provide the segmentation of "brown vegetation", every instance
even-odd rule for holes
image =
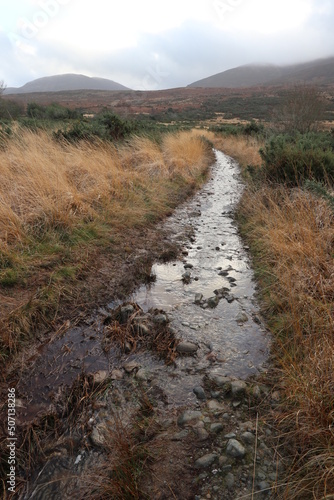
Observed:
[[[334,417],[334,380],[333,376],[334,332],[334,283],[333,279],[334,223],[332,208],[324,201],[301,189],[288,189],[284,187],[248,186],[243,195],[238,212],[239,224],[244,236],[249,243],[260,288],[262,308],[274,337],[272,353],[273,359],[272,382],[284,395],[280,404],[272,415],[263,417],[271,420],[281,433],[278,454],[287,457],[289,471],[286,484],[283,488],[282,498],[331,498],[334,491],[334,459],[333,455],[334,441],[333,427]],[[259,165],[258,146],[244,138],[223,138],[219,147],[239,161],[244,168],[248,164]]]
[[[203,139],[190,133],[182,133],[164,136],[160,145],[146,138],[135,138],[117,147],[103,143],[94,145],[82,142],[76,145],[60,144],[55,142],[45,133],[18,132],[15,137],[8,142],[4,150],[0,151],[0,234],[1,264],[0,281],[2,297],[1,326],[2,356],[16,352],[23,338],[30,338],[33,331],[57,315],[60,298],[72,293],[87,262],[105,249],[110,252],[122,246],[122,234],[137,227],[143,227],[169,213],[174,206],[204,180],[206,171],[213,158],[211,149]]]

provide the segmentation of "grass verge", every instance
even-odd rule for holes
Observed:
[[[171,212],[174,207],[202,183],[214,158],[209,143],[191,132],[163,135],[158,142],[145,137],[134,137],[123,143],[113,144],[80,142],[76,144],[58,143],[44,132],[34,132],[19,129],[0,152],[0,275],[1,311],[0,357],[5,360],[13,356],[43,328],[52,328],[64,307],[81,304],[80,290],[102,255],[109,259],[126,260],[136,243],[130,240],[134,230],[142,231]]]
[[[260,286],[261,305],[268,324],[274,336],[272,349],[273,367],[270,381],[281,391],[282,399],[274,413],[266,417],[274,421],[281,434],[279,453],[287,458],[289,472],[281,497],[299,499],[323,499],[332,498],[334,491],[334,324],[334,266],[333,262],[334,248],[334,225],[333,210],[328,202],[303,189],[259,184],[255,186],[250,183],[245,190],[238,208],[239,228],[250,247],[257,279]],[[225,148],[222,140],[221,148],[232,156],[241,159],[243,168],[249,162],[240,156],[240,138],[232,148]],[[254,151],[253,158],[258,154]]]

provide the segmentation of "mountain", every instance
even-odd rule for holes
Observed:
[[[321,59],[305,63],[285,66],[278,66],[267,64],[256,64],[240,66],[214,75],[192,83],[187,87],[228,88],[236,88],[249,87],[263,85],[282,85],[296,83],[321,84],[334,84],[334,57]]]
[[[108,79],[92,77],[78,74],[64,74],[62,75],[58,75],[40,78],[27,83],[21,87],[17,88],[7,88],[4,93],[7,94],[17,94],[39,92],[53,92],[75,90],[107,90],[111,91],[116,90],[129,90],[127,87]]]

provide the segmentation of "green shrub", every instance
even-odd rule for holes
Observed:
[[[286,134],[277,135],[268,140],[264,148],[260,149],[260,153],[264,163],[262,169],[262,173],[266,179],[276,182],[283,182],[290,186],[301,185],[307,179],[333,184],[334,178],[334,142],[331,134],[321,133],[308,133],[306,134],[296,134],[293,136]]]
[[[58,140],[64,140],[70,142],[74,142],[82,140],[90,141],[103,140],[111,141],[123,139],[135,131],[134,125],[115,114],[110,112],[104,112],[94,118],[95,119],[81,119],[77,121],[68,128],[60,129],[54,133],[54,137]]]

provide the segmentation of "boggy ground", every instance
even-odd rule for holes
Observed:
[[[218,498],[263,498],[276,495],[276,486],[285,464],[276,453],[275,431],[265,420],[266,412],[277,405],[280,395],[259,379],[245,382],[225,375],[222,362],[208,347],[206,352],[176,336],[164,311],[156,310],[145,313],[135,304],[122,304],[117,308],[116,298],[123,299],[144,277],[149,281],[151,262],[156,259],[164,260],[182,253],[182,246],[171,245],[168,233],[153,225],[144,235],[133,230],[127,236],[132,239],[132,246],[126,236],[116,258],[111,262],[104,256],[96,256],[94,274],[89,275],[84,288],[90,291],[83,306],[67,316],[67,322],[60,322],[51,342],[22,354],[22,368],[17,386],[17,425],[22,437],[18,451],[20,467],[18,481],[18,496],[22,498]],[[200,384],[193,389],[197,399],[195,404],[171,407],[161,382],[161,374],[168,376],[171,384],[174,365],[186,359],[192,359],[192,370],[199,370],[203,356],[215,370],[203,370]],[[161,357],[159,370],[150,371],[150,359]],[[93,300],[95,312],[90,313],[88,296]],[[79,357],[83,345],[85,364]],[[94,363],[90,367],[88,360],[90,354]],[[51,369],[53,374],[52,383],[48,380]]]
[[[220,499],[274,497],[278,480],[285,465],[277,453],[277,440],[274,429],[263,420],[264,415],[278,404],[280,396],[261,380],[240,381],[224,376],[224,368],[216,370],[218,362],[211,352],[212,375],[203,375],[201,386],[194,388],[197,399],[195,406],[170,407],[165,393],[159,382],[158,372],[149,370],[151,356],[161,358],[160,372],[170,375],[176,363],[185,358],[201,359],[193,344],[181,341],[169,325],[168,315],[157,309],[145,314],[136,304],[126,303],[116,307],[114,303],[89,316],[82,314],[76,326],[94,336],[95,359],[108,355],[108,363],[97,370],[97,365],[85,368],[79,364],[77,372],[72,372],[72,382],[67,384],[61,383],[61,372],[64,366],[68,377],[78,357],[71,358],[72,345],[66,341],[66,333],[61,335],[62,351],[58,357],[53,386],[48,388],[40,378],[44,365],[55,370],[55,363],[50,367],[49,344],[40,350],[42,357],[31,359],[23,370],[17,387],[18,429],[23,437],[18,455],[21,463],[18,498],[150,498]],[[157,228],[152,228],[149,235],[138,237],[130,259],[133,263],[160,257],[175,256],[180,249],[170,247],[168,236]],[[124,291],[129,292],[137,282],[136,265],[130,268],[119,259],[106,290],[114,294],[124,277],[129,281]],[[40,404],[33,407],[29,403],[29,390],[34,397]],[[209,348],[206,357],[211,357]]]

